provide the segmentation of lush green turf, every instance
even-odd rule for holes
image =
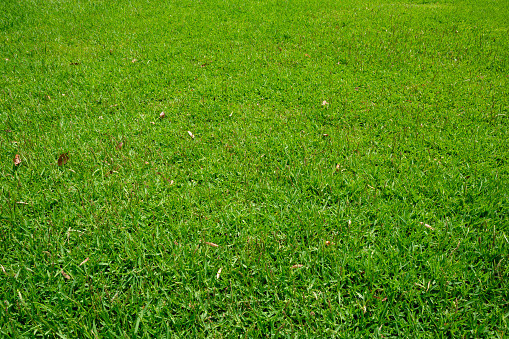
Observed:
[[[263,337],[508,337],[509,302],[509,2],[480,0],[402,0],[91,1],[4,0],[0,2],[0,335],[4,337]],[[70,161],[58,167],[57,158],[68,151]],[[12,163],[16,154],[20,155],[21,165]]]

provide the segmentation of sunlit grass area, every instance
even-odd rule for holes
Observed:
[[[0,327],[1,337],[117,338],[149,337],[247,337],[502,338],[507,336],[509,308],[509,4],[503,1],[441,0],[430,2],[421,0],[207,1],[72,1],[8,0],[0,2]]]

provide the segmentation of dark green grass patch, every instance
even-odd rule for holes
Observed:
[[[509,43],[508,4],[494,1],[232,1],[7,1],[0,3],[0,334],[6,337],[380,337],[501,337],[507,336],[509,252]],[[68,162],[58,165],[60,154],[68,154]]]

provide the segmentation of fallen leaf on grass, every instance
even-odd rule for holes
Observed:
[[[310,55],[306,53],[305,55],[304,53],[305,57],[311,58],[310,57]]]
[[[14,165],[17,166],[21,164],[21,159],[19,154],[16,154],[13,160],[14,161]]]
[[[300,264],[296,264],[290,267],[293,268],[299,268],[305,266]]]
[[[325,241],[325,245],[327,246],[334,245],[334,243],[330,241]]]
[[[322,103],[323,107],[324,106],[329,104],[325,99]]]
[[[165,116],[165,112],[161,112],[159,116],[160,119],[163,119]]]
[[[216,275],[216,279],[219,279],[222,269],[223,268],[219,268],[219,269]]]
[[[336,172],[339,172],[341,167],[341,165],[340,164],[336,164],[336,168],[335,166]]]
[[[203,242],[206,244],[213,247],[218,247],[220,246],[216,244],[211,242]]]
[[[120,150],[123,146],[123,142],[120,142],[116,147],[117,150]]]
[[[64,277],[65,279],[70,280],[71,278],[69,275],[62,270],[61,273]]]
[[[428,224],[426,224],[423,222],[419,222],[420,224],[430,229],[431,230],[435,230],[433,227]]]
[[[188,133],[193,140],[194,138],[195,137],[191,131],[188,131]]]
[[[83,261],[81,262],[79,266],[81,266],[87,262],[88,262],[89,258],[88,257]]]
[[[69,157],[68,153],[64,153],[60,155],[58,159],[58,166],[62,166],[66,164],[68,162],[69,158]]]

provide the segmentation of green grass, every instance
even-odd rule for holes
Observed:
[[[343,0],[247,1],[84,1],[5,0],[0,2],[0,281],[0,336],[7,337],[124,338],[139,337],[249,337],[502,338],[508,336],[509,294],[509,4],[505,1]],[[56,165],[60,154],[69,152],[69,161],[63,166]],[[12,164],[16,153],[22,158],[19,167]]]

